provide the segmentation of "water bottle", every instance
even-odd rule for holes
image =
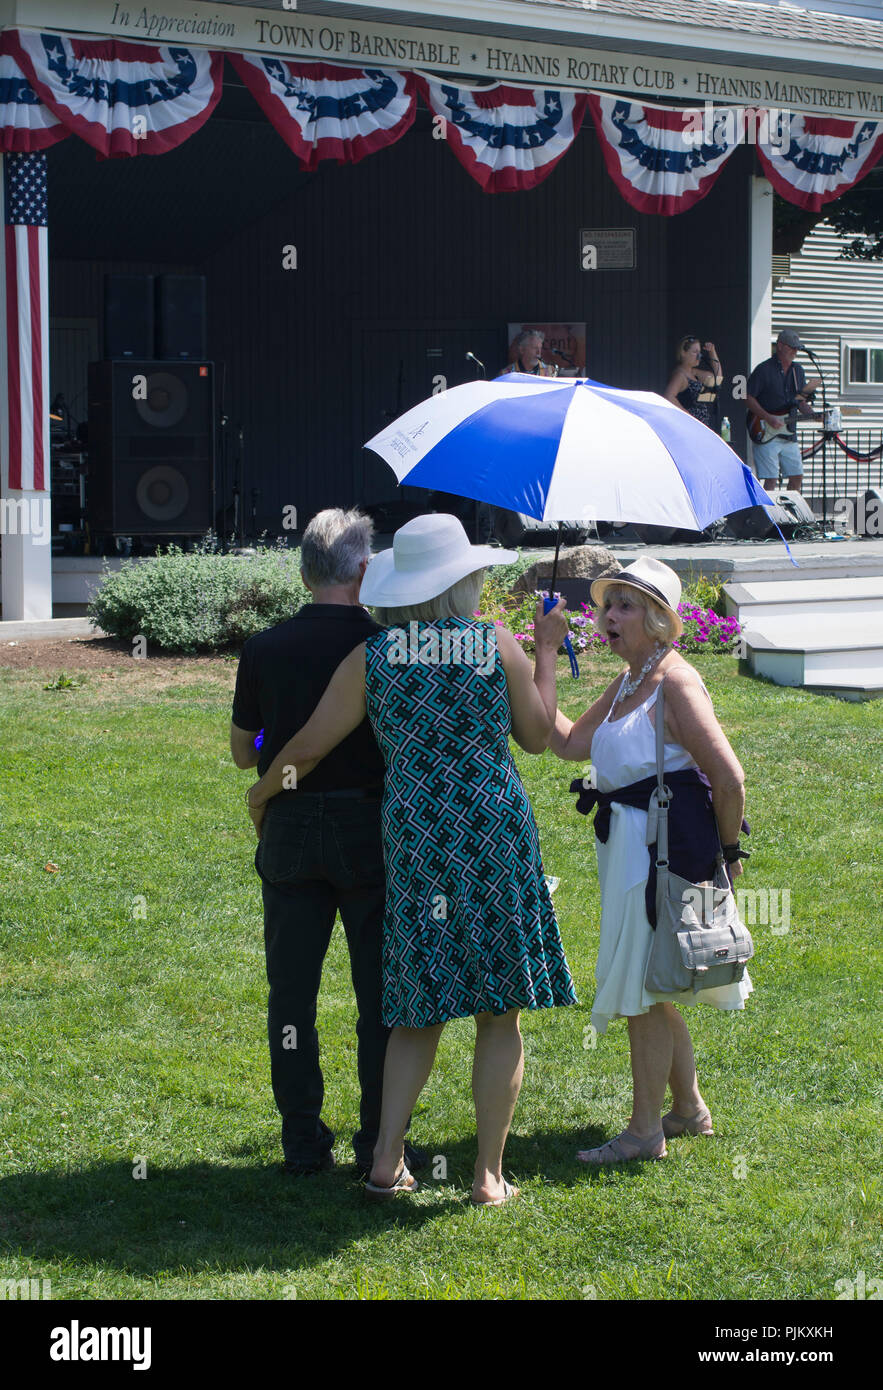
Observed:
[[[729,443],[731,439],[731,426],[728,417],[723,417],[720,430],[720,436],[723,441]]]

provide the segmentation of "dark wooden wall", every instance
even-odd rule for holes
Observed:
[[[301,525],[320,507],[390,498],[395,492],[391,471],[360,445],[394,415],[429,394],[440,371],[452,386],[474,375],[464,353],[471,347],[494,375],[504,363],[508,321],[586,322],[588,374],[615,385],[662,391],[669,376],[673,339],[687,331],[714,337],[728,372],[746,370],[749,151],[737,152],[707,199],[679,218],[641,216],[625,204],[606,173],[594,129],[587,126],[545,184],[524,194],[484,195],[442,142],[433,140],[428,116],[421,112],[416,127],[399,143],[351,168],[325,164],[312,176],[302,176],[294,158],[268,124],[214,119],[179,150],[155,160],[99,162],[77,150],[76,165],[62,163],[69,141],[50,152],[51,314],[71,319],[100,318],[102,277],[107,270],[203,270],[209,278],[209,357],[225,367],[224,409],[244,442],[246,492],[256,487],[258,529],[279,532],[284,505],[295,504]],[[586,226],[637,228],[637,270],[584,272],[580,264],[579,231]],[[126,164],[125,207],[115,207],[113,167]],[[160,196],[164,160],[176,192],[173,207]],[[297,269],[283,269],[284,247],[296,247]],[[181,190],[192,189],[192,208]]]

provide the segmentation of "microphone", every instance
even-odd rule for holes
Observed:
[[[471,351],[467,350],[465,355],[466,359],[471,361],[477,365],[484,374],[485,371],[485,364],[478,359]]]

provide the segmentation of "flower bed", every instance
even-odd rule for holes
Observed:
[[[678,610],[684,624],[684,631],[680,639],[672,645],[681,652],[734,653],[738,645],[741,629],[737,619],[721,616],[711,608],[685,599],[679,605]],[[531,653],[534,649],[533,633],[537,599],[542,596],[539,590],[532,595],[507,594],[489,582],[483,593],[479,616],[501,622],[513,633],[525,651]],[[581,603],[579,611],[566,611],[574,652],[607,648],[607,639],[596,626],[594,610]]]

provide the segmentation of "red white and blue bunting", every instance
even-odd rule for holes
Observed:
[[[230,61],[280,135],[299,158],[305,170],[314,170],[321,160],[334,159],[339,163],[354,163],[401,138],[414,122],[416,111],[416,89],[413,75],[390,70],[358,69],[250,55],[229,54]]]
[[[0,153],[26,153],[40,151],[67,137],[69,132],[41,101],[24,75],[11,49],[11,33],[0,33]]]
[[[106,157],[162,153],[177,147],[205,123],[219,100],[222,91],[223,57],[205,50],[90,40],[24,30],[8,31],[9,49],[30,85],[52,115]]]
[[[487,88],[469,89],[418,76],[419,91],[435,116],[444,119],[444,137],[454,155],[485,192],[509,192],[533,188],[546,179],[572,144],[581,126],[587,97],[577,92],[519,88],[501,84]]]
[[[709,193],[725,164],[744,135],[744,112],[734,107],[729,119],[717,108],[710,130],[701,129],[702,109],[661,108],[625,99],[591,94],[588,103],[599,136],[606,167],[626,202],[641,212],[670,216],[686,211]]]
[[[861,119],[855,121],[791,113],[789,125],[789,140],[783,141],[781,148],[758,145],[758,156],[768,179],[783,198],[808,210],[817,211],[857,183],[883,156],[883,123]]]
[[[883,122],[791,114],[783,129],[784,113],[750,108],[663,108],[615,96],[503,85],[470,89],[405,71],[360,68],[229,53],[232,65],[307,171],[328,159],[352,164],[400,139],[414,122],[418,89],[455,157],[486,193],[532,189],[546,179],[576,139],[588,103],[608,170],[624,199],[640,212],[671,216],[687,210],[708,194],[736,147],[747,139],[755,144],[761,167],[783,199],[815,212],[859,182],[883,156]],[[0,152],[37,152],[75,133],[106,157],[162,153],[177,147],[205,123],[221,97],[224,55],[201,49],[82,39],[21,29],[0,33]]]

